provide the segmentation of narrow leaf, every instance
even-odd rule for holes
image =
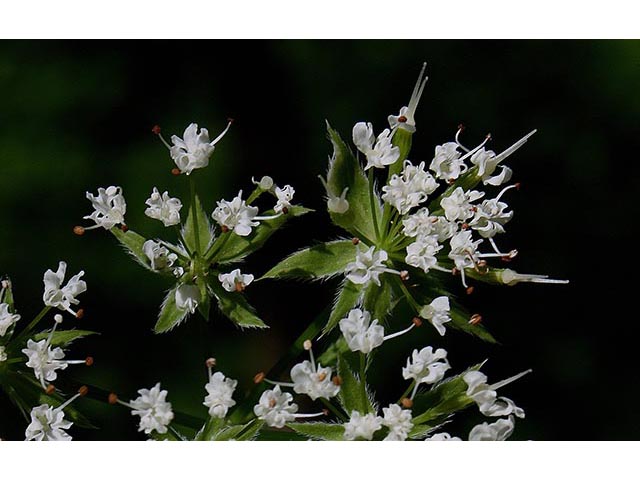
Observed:
[[[146,239],[132,230],[128,230],[124,232],[117,227],[113,227],[110,231],[116,238],[130,255],[142,266],[149,270],[154,271],[151,267],[149,260],[143,250],[143,246],[147,239]]]
[[[280,262],[265,274],[262,278],[291,278],[314,279],[325,279],[343,273],[347,264],[354,261],[357,249],[351,240],[339,240],[321,244],[298,251]]]
[[[213,238],[212,230],[207,213],[205,212],[197,195],[195,195],[195,202],[191,206],[185,223],[182,230],[182,234],[188,248],[192,252],[197,251],[197,244],[200,248],[199,253],[204,253],[209,246]],[[199,243],[196,239],[196,230],[195,226],[196,220],[198,225],[198,231]]]
[[[255,311],[245,298],[243,294],[236,292],[227,292],[222,286],[216,277],[210,284],[218,301],[218,306],[221,312],[241,328],[267,328],[267,326],[255,313]]]
[[[163,333],[169,331],[181,323],[185,318],[189,312],[186,310],[179,309],[176,304],[175,295],[178,287],[176,286],[169,291],[166,296],[161,307],[161,308],[157,322],[154,328],[155,333]]]
[[[74,341],[90,335],[98,335],[98,332],[72,329],[74,330],[58,330],[52,335],[51,346],[66,346],[70,344]],[[39,341],[49,337],[49,332],[44,331],[39,333],[34,336],[34,341]]]
[[[371,313],[373,319],[377,319],[382,323],[390,312],[394,304],[392,287],[390,281],[383,281],[380,287],[371,282],[370,283],[365,290],[363,298],[363,308]]]
[[[344,426],[340,424],[320,422],[310,422],[298,423],[292,422],[287,424],[287,426],[296,432],[312,439],[316,440],[337,441],[344,440]]]
[[[344,358],[340,355],[338,358],[338,374],[342,380],[341,388],[338,397],[345,411],[349,415],[355,410],[363,414],[374,411],[373,406],[370,401],[369,396],[365,394],[361,381],[351,370]]]
[[[359,302],[362,291],[362,286],[355,284],[346,279],[342,287],[339,292],[330,314],[328,323],[323,330],[323,335],[325,335],[338,325],[339,321],[347,316],[350,310],[354,308]]]

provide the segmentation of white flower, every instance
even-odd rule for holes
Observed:
[[[450,221],[461,220],[465,220],[473,216],[477,208],[471,203],[483,197],[485,192],[471,191],[465,192],[462,187],[458,187],[449,195],[441,200],[441,205],[445,212],[446,219]]]
[[[181,310],[186,310],[193,314],[201,300],[200,297],[200,292],[197,286],[188,284],[184,284],[177,288],[175,295],[176,307]]]
[[[384,129],[374,141],[373,127],[371,123],[359,122],[353,128],[352,136],[355,146],[366,156],[367,160],[366,170],[372,167],[381,168],[396,162],[400,155],[400,151],[398,147],[391,144],[391,133],[389,129]]]
[[[425,206],[413,214],[406,217],[403,221],[403,234],[408,237],[425,236],[430,235],[433,230],[433,219],[437,217],[430,216],[427,208]]]
[[[383,409],[384,418],[382,422],[383,425],[389,428],[389,433],[384,440],[387,441],[405,441],[413,426],[411,411],[403,409],[398,404],[390,404],[389,407]]]
[[[50,382],[56,380],[57,376],[56,370],[63,370],[67,368],[68,362],[64,361],[65,354],[61,348],[57,347],[52,349],[47,339],[36,342],[30,338],[27,342],[27,347],[21,351],[29,358],[25,366],[33,368],[35,377],[40,381],[43,386],[45,381]]]
[[[432,175],[424,170],[425,163],[421,162],[418,166],[414,166],[409,160],[405,160],[403,170],[400,176],[394,174],[389,181],[383,188],[382,200],[395,207],[401,214],[405,214],[412,208],[426,201],[429,195],[437,189],[438,185]]]
[[[380,274],[390,270],[386,267],[385,263],[388,258],[387,252],[383,250],[376,250],[374,245],[364,252],[357,250],[355,261],[347,265],[345,269],[346,278],[355,284],[359,284],[366,285],[371,281],[380,287],[381,283],[379,277]]]
[[[159,433],[162,434],[167,432],[167,427],[174,417],[171,404],[165,400],[168,393],[166,390],[160,390],[160,383],[157,383],[152,389],[138,389],[139,397],[131,401],[132,415],[140,416],[140,420],[139,431],[144,431],[145,434],[149,434],[155,430]]]
[[[372,413],[361,415],[360,412],[354,410],[351,413],[349,422],[344,424],[344,438],[347,440],[354,440],[357,438],[362,438],[368,440],[372,440],[374,432],[382,428],[383,419]]]
[[[316,367],[311,361],[306,360],[292,367],[290,374],[292,380],[294,384],[293,388],[296,393],[308,395],[313,401],[319,398],[324,398],[328,399],[337,395],[340,389],[339,385],[333,383],[331,377],[332,371],[330,367],[322,367],[319,363]]]
[[[5,346],[0,346],[0,363],[3,362],[7,360],[7,356],[5,348]]]
[[[295,403],[291,403],[293,398],[291,394],[287,392],[281,392],[280,386],[276,385],[274,389],[263,392],[259,400],[258,404],[254,406],[254,414],[260,419],[265,421],[270,427],[282,428],[286,423],[295,419],[298,407]]]
[[[451,249],[448,255],[454,262],[457,268],[463,272],[465,268],[472,267],[475,263],[477,255],[477,247],[483,240],[478,240],[474,241],[472,237],[472,232],[468,230],[463,230],[454,235],[451,239],[450,242]]]
[[[295,193],[295,189],[289,185],[287,185],[282,189],[278,187],[275,188],[275,194],[278,200],[274,208],[275,213],[283,213],[287,208],[287,210],[291,208],[291,202]]]
[[[319,175],[318,177],[322,183],[325,188],[327,195],[327,208],[330,213],[334,213],[343,214],[347,212],[349,208],[349,203],[346,198],[349,188],[350,187],[345,187],[341,193],[340,196],[336,196],[323,177]],[[333,158],[331,158],[329,162],[334,162]]]
[[[454,142],[449,142],[440,146],[436,146],[435,151],[435,155],[429,167],[435,174],[437,178],[449,181],[457,179],[459,176],[467,170],[467,166],[464,162],[464,158],[461,158],[461,154],[458,150],[458,144]]]
[[[444,324],[452,320],[449,315],[450,307],[448,296],[441,296],[434,299],[430,304],[423,307],[420,312],[420,316],[428,320],[436,329],[442,337],[445,333],[446,329]]]
[[[429,271],[430,268],[436,266],[437,262],[436,254],[442,249],[442,245],[439,245],[436,235],[428,235],[426,236],[419,236],[416,241],[407,246],[406,249],[407,254],[405,260],[407,264],[422,269],[425,273]]]
[[[485,200],[478,206],[473,218],[469,223],[470,227],[478,232],[481,237],[486,238],[491,238],[500,233],[504,233],[503,225],[507,223],[513,216],[513,211],[505,212],[504,210],[509,206],[505,203],[499,200],[505,192],[512,188],[517,188],[514,184],[503,189],[495,199],[491,199]]]
[[[109,186],[107,189],[99,188],[97,197],[86,191],[86,198],[91,201],[93,208],[95,209],[93,213],[82,218],[92,220],[96,223],[96,227],[102,227],[108,230],[118,224],[124,223],[124,216],[126,212],[126,203],[122,193],[121,187]]]
[[[485,422],[474,427],[469,434],[469,441],[503,441],[510,437],[513,432],[515,424],[513,417],[513,415],[505,419],[500,419],[491,424]]]
[[[515,405],[513,401],[505,397],[498,397],[496,390],[520,378],[530,372],[530,369],[524,372],[492,385],[486,384],[487,378],[481,371],[469,371],[463,375],[463,379],[468,386],[466,395],[473,400],[478,405],[480,412],[487,416],[504,416],[514,414],[520,418],[524,418],[525,414],[523,410]]]
[[[512,171],[505,166],[501,166],[502,169],[499,175],[492,176],[499,164],[523,145],[537,131],[534,130],[528,134],[513,145],[498,155],[491,151],[486,151],[482,148],[476,151],[472,156],[470,160],[472,164],[478,166],[478,174],[486,186],[488,184],[496,186],[500,185],[508,181],[511,177]]]
[[[248,236],[251,232],[253,227],[259,226],[259,222],[253,220],[258,214],[258,207],[248,206],[242,198],[242,189],[239,193],[231,202],[225,200],[217,201],[217,207],[212,214],[213,219],[222,226],[234,231],[238,236]]]
[[[36,407],[31,410],[31,422],[28,426],[25,432],[25,439],[29,441],[69,441],[73,438],[63,430],[69,429],[74,423],[64,420],[64,413],[62,409],[44,404]]]
[[[408,105],[401,108],[398,116],[390,115],[388,117],[388,121],[392,129],[398,127],[413,133],[416,129],[414,116],[428,78],[424,76],[426,67],[426,63],[424,63],[414,88]]]
[[[157,188],[155,186],[151,195],[145,202],[148,207],[145,211],[145,213],[148,217],[162,221],[165,227],[180,224],[180,209],[183,207],[181,201],[177,198],[171,198],[166,190],[161,196]]]
[[[218,279],[221,283],[224,289],[229,292],[239,292],[243,291],[245,287],[251,283],[254,279],[254,275],[250,274],[242,274],[240,269],[236,269],[226,274],[219,274]]]
[[[384,340],[384,328],[378,324],[378,320],[371,321],[371,316],[369,312],[357,308],[351,310],[346,318],[340,319],[339,326],[345,338],[349,347],[353,351],[359,351],[366,354],[382,344]]]
[[[11,327],[21,318],[19,314],[13,314],[9,312],[9,305],[6,303],[0,303],[0,337],[4,336]]]
[[[44,284],[44,288],[43,301],[45,305],[67,311],[76,316],[76,313],[69,306],[79,304],[79,301],[74,297],[87,290],[86,282],[80,279],[85,273],[82,271],[70,278],[66,285],[62,287],[66,271],[67,265],[65,261],[60,261],[56,273],[49,269],[45,273],[43,278]]]
[[[460,441],[462,440],[458,437],[452,437],[449,433],[443,432],[442,433],[438,433],[426,438],[425,437],[425,441]]]
[[[216,138],[212,141],[209,140],[208,129],[202,128],[198,133],[198,124],[192,123],[186,128],[182,139],[175,135],[171,136],[171,140],[174,145],[170,149],[170,154],[176,165],[180,170],[188,175],[195,169],[206,167],[213,152],[216,144],[227,132],[231,124],[230,121],[224,131]]]
[[[236,404],[232,397],[238,382],[230,378],[226,378],[222,372],[215,372],[210,378],[209,382],[204,386],[208,394],[204,400],[203,404],[209,408],[209,415],[213,417],[222,418],[226,416],[228,409]]]
[[[420,350],[414,349],[411,358],[407,359],[407,366],[402,369],[402,374],[405,379],[414,379],[417,384],[425,383],[426,384],[433,384],[439,382],[443,378],[445,373],[450,367],[446,358],[447,354],[446,350],[440,348],[435,351],[429,346]]]
[[[152,240],[147,240],[143,245],[143,251],[149,260],[152,270],[161,271],[168,269],[173,266],[178,257],[175,253],[170,253],[168,249],[159,243]]]

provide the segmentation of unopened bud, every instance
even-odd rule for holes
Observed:
[[[479,314],[473,314],[470,318],[470,319],[468,323],[472,325],[477,325],[481,323],[482,321],[482,316]]]
[[[260,384],[265,378],[265,373],[263,372],[259,372],[254,376],[253,380],[255,384]]]
[[[417,327],[421,327],[423,322],[422,323],[422,319],[418,317],[414,317],[412,320],[412,323]]]
[[[118,396],[114,393],[110,393],[108,396],[108,403],[112,405],[114,405],[116,404],[118,400]]]
[[[360,239],[357,237],[353,237],[352,240],[351,239],[353,245],[358,245],[360,243]]]
[[[311,340],[308,339],[303,342],[303,348],[307,351],[311,350],[312,346],[312,344]]]
[[[209,368],[214,368],[217,364],[217,362],[215,358],[211,357],[212,358],[208,358],[205,362],[206,367]]]
[[[342,380],[340,376],[336,375],[332,378],[332,383],[337,386],[343,385],[342,384]]]
[[[93,357],[89,356],[85,359],[85,364],[88,366],[92,366],[94,364],[94,360]]]
[[[407,397],[406,397],[401,400],[401,402],[402,406],[407,409],[409,409],[413,407],[413,402],[414,401]]]
[[[153,134],[159,135],[161,132],[161,127],[158,125],[154,125],[151,130]]]
[[[87,386],[85,385],[84,385],[79,388],[78,392],[80,395],[81,396],[86,396],[89,390]]]
[[[55,391],[56,390],[54,385],[52,384],[50,384],[46,387],[45,392],[48,395],[53,395],[53,394]]]
[[[85,228],[81,226],[74,226],[73,229],[73,233],[76,235],[80,236],[84,235],[85,231]]]

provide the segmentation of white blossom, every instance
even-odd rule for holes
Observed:
[[[331,377],[332,371],[330,367],[322,367],[319,363],[316,367],[311,361],[306,360],[295,365],[291,370],[290,375],[294,385],[293,389],[296,393],[308,395],[313,400],[320,398],[324,398],[328,399],[337,395],[341,387],[333,383]]]
[[[25,432],[26,441],[69,441],[73,439],[65,430],[71,427],[73,423],[64,419],[64,411],[60,408],[55,408],[46,404],[38,406],[31,409],[31,421]]]
[[[36,342],[32,339],[28,339],[26,348],[21,351],[29,358],[25,366],[33,368],[35,377],[44,385],[45,380],[49,382],[56,380],[57,376],[56,370],[63,370],[67,368],[68,362],[64,361],[65,353],[60,347],[51,348],[49,340],[45,339]]]
[[[274,213],[283,213],[286,209],[290,209],[292,205],[291,204],[295,191],[295,189],[291,185],[287,185],[282,188],[276,187],[274,192],[277,198],[277,202],[274,208]]]
[[[154,430],[161,434],[168,432],[167,427],[174,417],[172,409],[171,403],[166,401],[167,391],[160,389],[160,383],[158,383],[150,389],[142,389],[138,390],[139,397],[131,401],[132,415],[140,417],[139,431],[144,431],[145,434],[149,434]]]
[[[369,249],[363,252],[359,248],[356,254],[355,261],[347,265],[345,269],[346,278],[355,284],[360,284],[365,285],[372,282],[379,286],[381,285],[379,275],[389,270],[385,263],[388,258],[387,252],[383,250],[377,250],[372,245]]]
[[[450,306],[448,297],[444,296],[441,296],[434,299],[430,304],[423,307],[420,312],[420,316],[428,320],[436,329],[442,337],[445,333],[446,329],[444,324],[451,321],[451,317],[449,316]]]
[[[456,268],[462,271],[466,268],[471,267],[475,264],[477,256],[477,247],[483,240],[478,240],[474,241],[472,237],[472,232],[468,230],[463,230],[453,236],[450,241],[450,245],[451,249],[448,257],[454,261]]]
[[[259,226],[259,222],[253,220],[258,215],[258,208],[246,204],[242,198],[242,189],[231,202],[223,200],[217,202],[217,207],[212,214],[213,219],[222,226],[234,231],[238,236],[248,236],[251,232],[253,227]]]
[[[478,405],[480,412],[487,416],[504,416],[513,414],[522,419],[525,415],[524,410],[516,406],[513,401],[505,397],[498,397],[496,390],[520,378],[530,372],[530,370],[521,373],[510,378],[492,385],[487,385],[487,377],[480,371],[473,370],[463,374],[463,379],[467,385],[466,395],[474,401]]]
[[[20,320],[21,316],[17,314],[9,312],[9,305],[6,303],[0,303],[0,337],[4,336],[7,332],[16,322]]]
[[[183,284],[176,289],[175,298],[177,308],[181,310],[186,310],[193,314],[201,301],[199,288],[195,285]]]
[[[152,269],[158,271],[163,271],[171,268],[179,257],[176,254],[171,252],[161,244],[152,240],[146,240],[143,245],[143,251],[149,260]]]
[[[510,437],[513,432],[515,424],[513,416],[509,416],[507,419],[500,419],[491,424],[485,422],[474,427],[469,434],[469,441],[503,441]]]
[[[438,185],[436,181],[431,174],[424,169],[426,163],[422,162],[416,167],[409,160],[405,160],[403,170],[399,176],[394,174],[389,181],[389,183],[382,188],[383,191],[382,200],[395,207],[401,214],[405,214],[412,208],[426,201],[429,195],[437,189]]]
[[[477,208],[477,207],[471,204],[484,196],[484,192],[475,191],[475,190],[465,192],[462,187],[458,187],[449,195],[441,200],[441,205],[444,210],[446,219],[450,221],[461,220],[465,220],[473,216]]]
[[[205,398],[203,404],[209,408],[209,415],[213,417],[223,418],[227,415],[228,409],[236,404],[232,397],[238,382],[225,376],[222,372],[215,372],[210,378],[209,382],[204,386],[208,394]]]
[[[383,408],[383,413],[384,417],[382,423],[385,426],[390,430],[384,441],[404,441],[413,427],[412,416],[410,410],[402,409],[398,404],[390,404],[388,408]]]
[[[406,247],[407,254],[404,261],[409,265],[422,269],[426,273],[437,264],[436,254],[443,248],[438,242],[436,235],[428,235],[424,236],[418,236],[415,241]]]
[[[391,144],[391,131],[385,128],[376,139],[374,138],[373,127],[371,123],[359,122],[353,128],[352,136],[355,146],[366,156],[367,160],[366,170],[372,167],[381,168],[396,162],[400,155],[400,151],[398,147]]]
[[[344,438],[347,440],[354,440],[357,438],[362,438],[366,440],[372,440],[374,433],[382,428],[383,419],[375,414],[370,413],[363,415],[359,412],[354,410],[351,413],[349,422],[344,424]]]
[[[221,283],[224,289],[229,292],[243,291],[245,287],[251,283],[254,279],[254,275],[250,274],[242,274],[240,269],[236,269],[226,274],[222,273],[218,275],[218,279]]]
[[[403,234],[408,237],[426,236],[431,234],[433,230],[433,219],[437,217],[430,216],[428,209],[424,207],[403,219]]]
[[[79,301],[74,297],[87,290],[86,282],[80,280],[85,271],[81,271],[70,279],[64,287],[62,285],[65,276],[67,265],[65,261],[60,261],[56,273],[49,269],[45,273],[43,278],[44,288],[43,300],[45,305],[69,312],[75,316],[77,314],[69,307],[79,304]]]
[[[111,186],[107,188],[99,188],[97,197],[86,191],[86,198],[93,204],[94,212],[82,218],[92,220],[96,223],[96,227],[102,227],[108,230],[118,224],[124,223],[124,216],[126,212],[126,202],[123,196],[121,187]]]
[[[340,320],[339,325],[341,331],[345,338],[349,347],[353,351],[359,351],[366,354],[382,344],[384,340],[384,328],[378,324],[378,320],[371,321],[371,316],[368,311],[364,311],[356,307],[350,311],[347,317]]]
[[[192,122],[185,130],[182,139],[175,135],[171,136],[171,140],[173,144],[170,148],[170,154],[176,165],[180,170],[188,175],[195,169],[206,167],[213,152],[216,144],[226,133],[230,127],[231,121],[224,130],[217,138],[210,142],[208,130],[203,127],[198,133],[198,125]]]
[[[7,356],[5,346],[0,346],[0,363],[1,363],[7,360],[8,357]]]
[[[402,370],[403,378],[415,380],[416,384],[433,384],[438,382],[444,378],[444,374],[451,367],[446,359],[447,355],[447,351],[441,348],[434,351],[432,347],[428,346],[420,350],[414,349],[411,358],[407,359],[407,365]]]
[[[391,115],[388,116],[388,121],[391,128],[400,128],[412,133],[416,131],[415,122],[415,113],[417,108],[425,86],[428,79],[424,74],[426,69],[426,63],[424,63],[414,88],[408,105],[401,108],[399,113],[397,116]]]
[[[254,414],[260,419],[265,421],[269,427],[283,428],[286,422],[293,421],[296,417],[298,407],[295,403],[291,403],[293,398],[291,394],[287,392],[282,392],[278,384],[271,390],[267,390],[263,392],[259,400],[258,404],[254,406]]]
[[[464,158],[461,158],[461,154],[458,150],[458,144],[454,142],[449,142],[440,146],[436,146],[435,151],[435,155],[429,167],[435,174],[437,178],[449,181],[450,180],[455,180],[463,173],[467,170],[467,166],[464,162]]]
[[[491,151],[486,151],[482,148],[476,151],[472,156],[470,160],[472,164],[478,166],[478,175],[486,186],[488,184],[496,186],[500,185],[510,180],[512,172],[508,167],[501,166],[501,171],[498,175],[494,176],[493,175],[498,165],[523,145],[537,130],[533,130],[513,145],[498,155]]]
[[[156,186],[154,187],[150,197],[145,202],[148,208],[146,208],[145,213],[148,217],[162,221],[165,227],[180,224],[180,209],[183,207],[181,201],[177,198],[171,198],[166,190],[161,196]]]
[[[443,432],[442,433],[438,433],[433,435],[426,438],[425,437],[425,441],[460,441],[462,440],[458,437],[452,437],[449,433]]]
[[[491,239],[496,235],[505,231],[503,225],[507,223],[513,216],[513,211],[505,212],[508,205],[500,200],[503,194],[511,188],[516,188],[516,185],[512,185],[503,189],[495,199],[488,199],[479,204],[473,218],[469,223],[470,227],[478,232],[481,237]]]

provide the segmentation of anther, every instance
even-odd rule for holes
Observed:
[[[84,316],[84,309],[80,308],[76,313],[76,318],[78,319],[82,319]]]
[[[489,132],[486,136],[486,141],[490,141],[492,138],[491,132],[490,134]]]
[[[360,243],[360,239],[357,237],[353,237],[352,240],[352,244],[354,245],[358,245]]]
[[[326,379],[327,375],[325,372],[321,372],[323,373],[318,374],[317,379],[318,377],[318,381],[322,382],[323,381]]]
[[[161,127],[158,125],[154,125],[151,130],[153,134],[158,135],[161,133]]]
[[[289,209],[287,207],[283,207],[282,209],[282,213],[286,215],[287,214],[289,213]]]
[[[463,230],[467,230],[469,227],[470,226],[466,223],[464,223],[461,225],[461,229]]]
[[[401,123],[406,123],[407,121],[407,117],[403,115],[402,115],[398,117],[397,121]]]
[[[277,403],[276,399],[272,398],[269,401],[269,406],[270,408],[274,408],[275,407]]]
[[[118,401],[118,396],[114,393],[110,393],[108,397],[108,403],[112,405],[115,405]]]
[[[404,270],[400,271],[400,279],[404,282],[408,281],[410,277],[409,273],[407,270]]]
[[[122,232],[126,233],[129,229],[129,227],[125,224],[120,224],[119,227]]]
[[[232,118],[227,118],[227,122],[231,124],[233,124],[235,120]]]
[[[307,351],[311,350],[312,346],[312,344],[311,340],[308,339],[303,342],[303,348]]]
[[[459,124],[457,128],[459,132],[460,132],[464,131],[466,127],[461,123],[462,124]]]
[[[221,229],[223,233],[228,233],[229,231],[229,227],[225,226],[227,225],[223,225],[222,224]]]
[[[241,282],[236,282],[235,285],[235,291],[239,293],[243,292],[245,289],[245,284]]]
[[[423,322],[422,321],[419,317],[413,317],[412,322],[416,327],[421,327]]]
[[[93,357],[89,356],[85,359],[85,364],[88,366],[92,366],[94,364],[94,360]]]
[[[181,171],[179,168],[172,168],[171,173],[172,175],[177,176],[181,175],[182,172]]]
[[[84,385],[79,388],[78,393],[81,396],[86,396],[89,390],[87,386],[85,385]]]
[[[73,229],[73,233],[76,235],[80,236],[84,235],[85,231],[85,228],[81,226],[74,226]]]
[[[209,368],[214,368],[217,364],[217,362],[215,358],[211,357],[212,358],[208,358],[205,362],[206,367]]]
[[[514,185],[517,191],[519,191],[521,187],[521,183],[519,182],[515,183]]]
[[[452,275],[454,275],[454,276],[459,274],[460,272],[461,271],[457,268],[455,267],[453,268],[452,269]]]
[[[401,400],[401,402],[402,406],[407,409],[409,409],[413,407],[413,403],[415,402],[409,398],[406,397]]]
[[[482,316],[479,314],[473,314],[470,318],[470,319],[468,323],[472,325],[477,325],[481,323],[482,321]]]
[[[466,288],[466,294],[469,295],[470,295],[474,292],[475,288],[472,286],[470,286]]]
[[[259,372],[254,376],[253,380],[255,384],[260,384],[265,378],[265,373],[263,372]]]
[[[448,184],[451,185],[455,183],[455,179],[451,178],[450,177],[447,181]]]
[[[330,412],[329,411],[328,409],[323,409],[322,412],[324,416],[328,416]]]
[[[55,391],[56,390],[54,385],[52,384],[50,384],[46,387],[45,392],[48,395],[53,395],[53,394]]]
[[[340,376],[336,375],[332,378],[332,383],[337,386],[343,385],[342,384],[342,380]]]

